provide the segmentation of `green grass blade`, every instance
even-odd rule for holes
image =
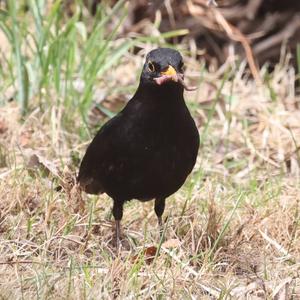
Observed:
[[[18,100],[20,104],[21,108],[22,115],[26,114],[28,107],[28,85],[27,87],[28,82],[25,67],[24,58],[21,52],[21,45],[22,39],[21,32],[17,18],[17,11],[16,2],[12,0],[8,1],[9,14],[12,19],[12,43],[15,59],[16,68],[17,76],[17,80]]]

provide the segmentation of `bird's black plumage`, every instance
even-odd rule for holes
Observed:
[[[113,214],[117,222],[117,240],[119,236],[119,222],[122,216],[124,202],[133,199],[144,201],[155,199],[155,210],[161,225],[161,216],[164,210],[165,198],[176,192],[181,187],[192,170],[196,160],[199,144],[199,136],[198,131],[186,105],[183,96],[184,87],[182,83],[183,75],[182,69],[183,65],[182,58],[179,52],[166,48],[158,48],[147,55],[141,76],[138,88],[135,94],[122,111],[103,126],[90,144],[82,161],[79,172],[78,181],[82,189],[91,194],[107,193],[114,200]]]

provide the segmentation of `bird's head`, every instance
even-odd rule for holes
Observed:
[[[183,68],[184,64],[181,54],[177,51],[173,49],[167,48],[158,48],[148,53],[143,69],[141,76],[141,82],[153,85],[160,86],[171,84],[177,84],[178,86],[182,86],[189,91],[189,88],[185,85],[184,80]]]

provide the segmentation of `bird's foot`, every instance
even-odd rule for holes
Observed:
[[[130,244],[127,238],[127,237],[122,234],[121,233],[118,237],[116,233],[112,236],[110,243],[111,246],[114,253],[118,256],[120,255],[122,251],[128,251],[131,249]]]

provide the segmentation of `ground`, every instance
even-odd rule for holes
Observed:
[[[28,299],[34,297],[41,299],[133,299],[298,299],[300,295],[300,232],[299,228],[300,174],[300,124],[299,95],[295,95],[296,71],[288,65],[288,56],[284,56],[271,74],[265,67],[260,70],[261,83],[253,81],[245,69],[245,64],[230,59],[218,69],[206,68],[190,48],[179,48],[185,58],[187,83],[197,86],[196,92],[185,92],[185,98],[199,129],[201,145],[196,166],[183,187],[167,201],[164,217],[165,224],[164,241],[160,240],[153,202],[143,203],[134,200],[126,204],[122,222],[124,238],[118,257],[112,242],[114,224],[111,212],[112,202],[107,195],[93,196],[82,194],[82,199],[73,186],[80,161],[89,142],[99,127],[128,101],[136,88],[145,53],[158,44],[142,40],[138,42],[141,50],[136,53],[120,39],[113,43],[117,50],[99,62],[85,57],[83,70],[73,67],[81,64],[79,52],[83,50],[74,44],[74,51],[56,63],[56,56],[51,56],[49,70],[39,76],[50,76],[40,81],[41,88],[35,94],[33,86],[26,108],[17,98],[7,72],[3,86],[5,103],[0,112],[0,299]],[[84,51],[94,58],[98,46],[90,40]],[[63,76],[56,68],[65,59],[71,61]],[[70,27],[62,40],[72,47],[73,38]],[[29,78],[39,78],[26,61]],[[49,51],[59,44],[61,36],[52,41]],[[98,72],[93,72],[92,65],[105,66]],[[79,25],[82,39],[86,38]],[[92,81],[92,89],[87,88]],[[20,107],[24,109],[22,118]]]

